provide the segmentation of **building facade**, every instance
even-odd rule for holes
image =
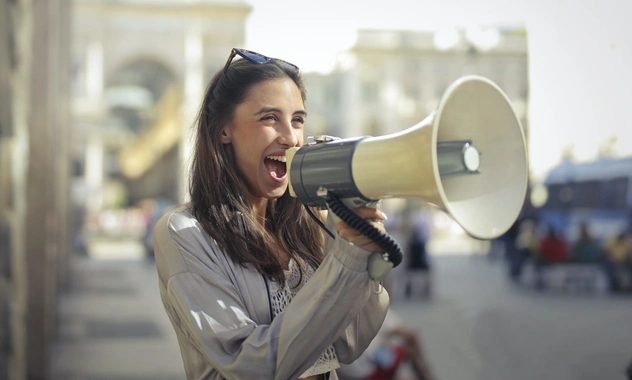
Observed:
[[[224,62],[231,48],[243,44],[245,37],[245,21],[252,8],[243,1],[124,1],[79,0],[75,3],[73,23],[72,79],[74,140],[76,166],[84,169],[78,176],[77,191],[85,195],[88,211],[133,204],[146,197],[163,197],[178,201],[183,197],[183,169],[180,165],[189,151],[188,139],[180,137],[188,133],[205,86],[211,76]],[[181,178],[174,178],[174,171]]]
[[[134,207],[148,200],[160,200],[164,203],[179,203],[186,198],[187,171],[186,166],[191,148],[191,129],[206,85],[212,76],[224,63],[232,47],[243,45],[245,38],[245,24],[252,7],[241,0],[219,1],[202,0],[185,2],[174,0],[151,1],[137,0],[114,1],[102,0],[79,0],[74,3],[73,18],[72,75],[73,162],[76,169],[73,179],[73,197],[78,214],[77,225],[87,218],[89,225],[99,230],[98,216],[101,211]]]
[[[439,33],[414,31],[360,30],[355,45],[339,56],[338,67],[328,77],[309,73],[308,82],[325,81],[317,86],[309,87],[310,95],[308,102],[311,114],[325,115],[326,120],[317,120],[314,129],[343,137],[366,135],[382,135],[400,131],[414,125],[435,110],[448,86],[460,77],[471,74],[481,75],[495,82],[509,97],[525,129],[528,130],[527,112],[529,92],[527,37],[524,28],[511,29],[480,30],[478,35],[485,33],[482,38],[472,31],[454,30],[450,36],[443,36]]]
[[[126,206],[146,197],[169,197],[178,202],[183,195],[183,164],[188,153],[190,127],[209,76],[223,65],[232,47],[242,45],[245,38],[245,21],[252,7],[240,0],[204,1],[47,0],[1,0],[0,5],[0,378],[9,380],[48,379],[50,364],[50,343],[55,338],[59,295],[67,283],[67,268],[75,250],[75,239],[87,213],[108,207]]]

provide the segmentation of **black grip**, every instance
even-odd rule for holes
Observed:
[[[368,237],[383,248],[388,254],[388,259],[393,263],[393,267],[397,267],[401,262],[403,258],[403,251],[400,245],[389,235],[376,228],[347,207],[339,198],[336,194],[328,191],[327,200],[327,205],[332,212],[342,220],[362,234]]]

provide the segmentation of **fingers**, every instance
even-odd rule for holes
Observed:
[[[342,238],[363,249],[372,252],[384,252],[385,250],[379,245],[373,241],[369,238],[359,233],[355,230],[349,227],[342,230],[339,234]]]
[[[355,210],[356,214],[363,218],[364,219],[375,219],[383,221],[388,219],[386,215],[381,210],[369,207],[361,206],[363,207],[360,207]]]
[[[348,240],[350,238],[355,239],[358,243],[364,240],[371,241],[371,239],[362,234],[355,229],[344,222],[337,223],[336,229],[339,235],[344,238]],[[386,229],[385,229],[384,225],[379,222],[369,222],[372,226],[384,233],[386,233]],[[354,245],[356,243],[354,240]]]
[[[373,252],[384,252],[384,249],[368,237],[362,234],[344,222],[340,222],[335,226],[339,236],[357,246],[365,250]],[[364,219],[368,219],[373,226],[382,232],[386,233],[385,227],[380,221],[388,219],[382,211],[368,207],[360,207],[354,211]]]

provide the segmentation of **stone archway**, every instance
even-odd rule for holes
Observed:
[[[105,99],[108,109],[110,125],[119,128],[123,127],[136,134],[140,133],[154,117],[154,108],[164,94],[168,87],[175,83],[176,77],[171,70],[161,63],[147,59],[138,59],[127,64],[115,71],[106,82],[105,93]]]
[[[105,157],[106,174],[111,183],[119,184],[116,205],[129,207],[146,198],[164,198],[175,199],[177,192],[173,179],[176,174],[178,166],[178,143],[180,139],[179,110],[181,103],[179,87],[176,75],[167,67],[153,59],[136,59],[112,72],[105,82],[104,100],[107,108],[106,132],[108,136]]]

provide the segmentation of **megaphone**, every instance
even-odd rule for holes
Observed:
[[[417,198],[434,205],[448,214],[472,237],[480,239],[493,239],[507,231],[517,218],[525,200],[528,178],[528,163],[524,132],[508,98],[498,86],[487,78],[473,75],[460,78],[448,87],[441,99],[437,109],[416,125],[397,133],[376,137],[368,136],[319,142],[286,151],[290,194],[309,206],[319,206],[325,203],[323,191],[333,192],[340,198],[358,198],[367,202],[390,198]]]

